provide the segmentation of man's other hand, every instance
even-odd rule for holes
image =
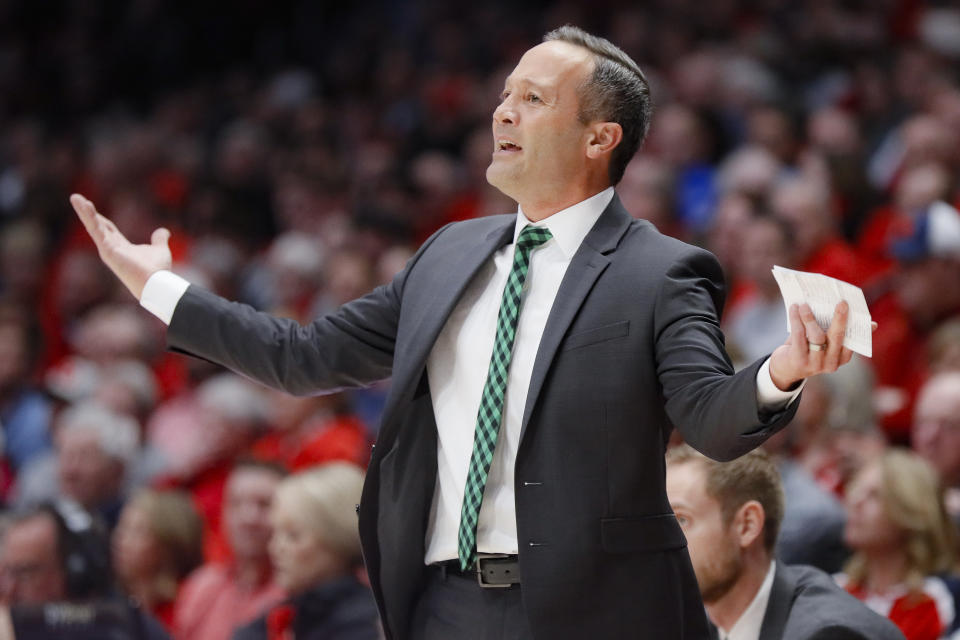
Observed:
[[[775,350],[770,359],[769,371],[773,382],[781,390],[788,391],[805,378],[822,373],[836,371],[838,367],[850,361],[853,352],[842,345],[848,318],[849,306],[844,300],[836,306],[830,326],[826,332],[819,326],[809,305],[792,305],[789,311],[791,331],[787,341]]]
[[[70,198],[70,202],[96,245],[101,259],[114,273],[139,301],[148,278],[157,271],[171,268],[172,258],[168,243],[170,232],[164,228],[156,229],[152,235],[150,244],[135,245],[129,242],[111,221],[97,212],[92,202],[80,194],[72,194]]]

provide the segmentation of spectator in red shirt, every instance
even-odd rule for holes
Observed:
[[[793,232],[796,264],[799,270],[820,273],[858,285],[869,275],[859,262],[856,253],[839,235],[828,188],[819,182],[809,178],[791,178],[779,183],[772,192],[771,205],[775,215],[789,225]]]
[[[908,640],[938,640],[954,619],[954,606],[951,595],[943,581],[933,574],[950,569],[953,558],[955,535],[941,498],[936,473],[920,456],[901,450],[890,450],[879,460],[868,465],[856,476],[847,493],[847,522],[844,533],[846,543],[855,552],[837,581],[875,611],[890,618],[903,632]]]
[[[279,391],[266,391],[270,430],[253,444],[250,452],[256,459],[270,460],[292,471],[299,471],[315,465],[336,460],[348,461],[364,467],[370,455],[369,439],[364,425],[357,417],[350,413],[346,397],[342,394],[320,396],[294,397]]]
[[[184,584],[174,612],[174,636],[181,640],[228,640],[236,627],[248,623],[284,597],[284,591],[273,581],[268,546],[272,530],[268,519],[275,491],[285,472],[276,465],[247,460],[236,464],[227,481],[223,517],[227,539],[232,555],[230,562],[204,564],[191,575]]]
[[[376,640],[381,637],[376,606],[369,588],[359,579],[361,562],[359,538],[353,506],[359,502],[364,475],[354,464],[332,462],[288,477],[278,486],[270,514],[273,530],[269,550],[277,581],[289,592],[289,599],[237,631],[233,640]]]
[[[960,212],[943,202],[937,202],[915,218],[910,235],[892,243],[891,250],[899,262],[899,271],[895,279],[892,294],[872,305],[871,314],[879,325],[873,337],[874,356],[872,362],[876,371],[881,403],[882,424],[891,438],[905,443],[908,439],[914,399],[927,376],[927,340],[939,324],[960,314]]]

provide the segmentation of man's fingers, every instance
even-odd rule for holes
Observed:
[[[71,194],[70,201],[91,237],[101,250],[109,235],[119,234],[118,230],[112,221],[97,212],[93,204],[90,200],[79,194]]]
[[[171,235],[169,230],[161,227],[153,231],[151,238],[151,242],[153,245],[166,246]]]
[[[818,324],[811,309],[807,303],[799,306],[799,313],[808,343],[823,346],[827,342],[827,337],[823,330]]]
[[[806,339],[806,335],[803,322],[800,316],[798,305],[795,304],[790,306],[789,315],[789,319],[791,330],[789,338],[789,344],[794,351],[801,353],[805,352],[807,348]]]
[[[835,370],[841,363],[841,352],[843,345],[849,309],[849,305],[845,301],[841,301],[835,308],[834,315],[827,333],[827,347],[824,360],[824,367],[829,371]]]
[[[853,351],[843,346],[841,353],[839,365],[842,366],[848,363],[852,359]]]
[[[99,231],[96,218],[97,214],[91,202],[81,195],[75,193],[70,196],[70,202],[82,222],[90,235],[99,235]]]

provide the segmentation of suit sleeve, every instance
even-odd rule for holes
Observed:
[[[306,325],[260,312],[247,305],[228,301],[199,287],[190,286],[177,305],[168,328],[167,341],[171,349],[209,360],[268,386],[297,395],[321,394],[364,385],[390,377],[404,285],[420,256],[441,232],[442,228],[425,243],[402,271],[389,283],[325,316]]]
[[[671,421],[691,445],[709,457],[719,460],[731,460],[754,448],[788,423],[796,409],[796,401],[782,411],[769,414],[760,410],[757,399],[757,373],[765,358],[736,373],[726,353],[719,319],[724,300],[723,271],[714,256],[706,251],[691,247],[668,268],[656,298],[654,314],[655,353],[658,376],[664,393],[666,411]]]
[[[875,640],[858,631],[842,624],[837,624],[823,627],[818,629],[809,636],[806,640]]]

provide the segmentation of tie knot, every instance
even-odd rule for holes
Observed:
[[[521,231],[517,240],[517,247],[521,249],[530,249],[535,248],[544,243],[552,237],[550,230],[545,227],[535,227],[527,224]]]

